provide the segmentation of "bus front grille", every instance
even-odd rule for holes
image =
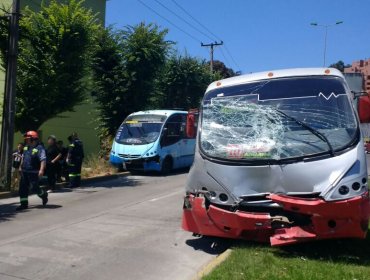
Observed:
[[[120,154],[118,155],[122,158],[129,159],[136,159],[141,157],[141,155],[137,155],[125,154]]]

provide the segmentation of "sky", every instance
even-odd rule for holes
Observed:
[[[286,68],[305,67],[323,67],[325,28],[309,24],[313,22],[324,25],[334,25],[328,28],[326,60],[326,66],[339,60],[349,63],[353,61],[370,57],[370,0],[229,0],[174,0],[118,0],[109,0],[107,4],[106,25],[113,25],[117,28],[122,28],[128,25],[135,25],[141,22],[150,23],[155,23],[164,28],[170,29],[166,39],[177,42],[176,47],[180,54],[187,54],[209,60],[209,49],[201,46],[201,42],[206,43],[223,40],[224,46],[215,47],[215,59],[223,61],[229,68],[246,73]],[[193,17],[189,17],[176,3]],[[335,25],[340,20],[343,24]],[[148,9],[140,1],[152,9]],[[189,25],[179,18],[185,19]]]

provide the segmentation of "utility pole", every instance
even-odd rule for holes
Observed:
[[[201,43],[201,46],[204,47],[210,47],[210,69],[211,73],[213,73],[213,69],[214,53],[214,47],[217,46],[223,45],[223,41],[217,42],[216,40],[215,42],[207,44],[205,44]]]
[[[0,169],[0,173],[1,185],[9,188],[11,181],[12,155],[13,151],[14,131],[15,108],[16,86],[17,59],[18,51],[19,28],[20,8],[20,0],[13,0],[11,16],[10,16],[7,59],[7,63],[5,87],[4,104],[1,140]]]

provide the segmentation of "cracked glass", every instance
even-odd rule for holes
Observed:
[[[202,112],[202,127],[200,137],[200,145],[202,152],[209,156],[222,159],[237,160],[254,160],[258,159],[279,160],[292,158],[313,156],[325,153],[332,153],[345,148],[353,142],[357,134],[358,125],[353,110],[351,102],[346,92],[344,82],[340,77],[328,76],[311,76],[307,77],[281,78],[255,82],[215,89],[207,93],[203,101]]]

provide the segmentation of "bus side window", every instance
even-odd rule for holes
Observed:
[[[170,117],[165,125],[164,130],[164,132],[162,136],[161,143],[162,146],[167,146],[172,145],[184,138],[183,137],[184,134],[183,134],[181,126],[182,126],[182,120],[181,115],[174,115]]]

